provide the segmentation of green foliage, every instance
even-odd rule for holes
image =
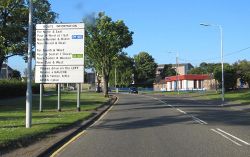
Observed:
[[[164,79],[165,77],[172,76],[176,75],[176,71],[173,69],[171,64],[168,64],[164,65],[164,67],[160,73],[161,78]]]
[[[12,97],[25,96],[26,94],[27,85],[26,82],[22,82],[17,80],[0,80],[0,98],[8,98]],[[34,94],[35,94],[39,93],[40,89],[39,91],[40,87],[39,84],[32,84],[32,90]]]
[[[12,72],[11,79],[21,80],[21,75],[20,71],[16,70],[13,70]]]
[[[135,83],[138,84],[142,84],[152,86],[153,81],[154,83],[156,68],[157,68],[157,64],[155,62],[153,57],[146,52],[140,52],[139,54],[134,56],[135,66]]]
[[[215,68],[218,67],[222,66],[221,65],[220,63],[208,63],[202,62],[199,67],[196,67],[192,69],[187,73],[192,74],[209,74],[213,73]]]
[[[236,67],[238,77],[242,79],[244,82],[248,83],[249,86],[250,84],[250,62],[246,60],[241,60],[243,61],[239,61],[234,64],[235,69]]]
[[[92,23],[86,23],[86,38],[85,42],[86,48],[86,55],[88,59],[94,67],[97,72],[102,75],[104,82],[104,95],[108,97],[108,85],[110,74],[111,69],[114,64],[114,61],[117,55],[121,52],[123,48],[127,48],[128,46],[132,45],[133,41],[132,38],[133,32],[130,32],[128,28],[122,20],[114,21],[103,13],[102,12],[98,14],[98,17],[95,17]]]
[[[133,58],[127,56],[127,54],[123,53],[117,56],[119,57],[116,58],[114,66],[112,68],[110,75],[110,84],[111,86],[115,86],[115,67],[116,69],[116,76],[117,86],[122,87],[127,87],[131,84],[133,80],[132,81],[132,77],[134,70],[134,62]]]
[[[224,87],[226,91],[229,90],[235,89],[236,87],[237,82],[237,78],[238,78],[236,73],[236,69],[232,66],[228,64],[224,64]],[[216,67],[218,68],[215,68],[214,73],[214,77],[217,81],[218,80],[220,87],[223,85],[221,85],[222,81],[222,72],[220,67]]]
[[[16,55],[25,56],[27,49],[28,26],[28,16],[29,10],[28,1],[24,0],[1,0],[0,7],[0,68],[1,68],[3,61],[12,56]],[[48,0],[36,0],[34,3],[33,24],[34,24],[33,28],[35,29],[35,23],[51,23],[55,22],[55,19],[58,15],[52,11]],[[35,33],[33,33],[33,38],[35,38]],[[36,42],[33,40],[33,44]]]

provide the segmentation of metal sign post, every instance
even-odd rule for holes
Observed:
[[[61,86],[59,82],[58,87],[58,102],[57,109],[60,113],[61,111],[61,90],[60,86]]]
[[[77,85],[77,110],[79,113],[80,109],[80,93],[81,89],[79,88],[81,88],[81,84],[79,82]]]
[[[43,91],[43,84],[40,84],[40,97],[39,108],[39,112],[42,112],[42,105]]]

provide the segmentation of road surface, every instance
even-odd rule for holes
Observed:
[[[250,114],[249,110],[240,111],[227,108],[218,107],[218,104],[212,104],[205,101],[204,102],[180,97],[173,97],[146,95],[120,94],[118,102],[114,106],[104,117],[88,129],[76,140],[67,145],[66,147],[56,153],[55,156],[66,157],[131,157],[220,157],[250,157]]]

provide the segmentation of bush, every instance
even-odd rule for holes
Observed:
[[[17,80],[0,80],[0,98],[8,98],[12,97],[25,96],[26,94],[27,85],[26,82],[22,82]],[[39,84],[32,84],[32,89],[33,93],[39,93]]]

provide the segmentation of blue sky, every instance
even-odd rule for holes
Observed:
[[[128,0],[124,1],[112,0],[49,0],[53,10],[59,14],[58,22],[81,22],[83,17],[94,12],[96,13],[103,11],[114,20],[122,19],[129,28],[134,34],[133,38],[134,42],[132,46],[124,50],[130,57],[142,51],[146,51],[152,55],[157,63],[175,63],[175,53],[179,52],[179,62],[184,64],[188,62],[196,66],[203,62],[220,62],[220,34],[218,27],[206,27],[198,25],[201,23],[219,24],[223,27],[224,39],[224,61],[230,63],[234,63],[235,61],[245,59],[250,60],[250,35],[250,1],[248,0],[200,0]],[[21,71],[26,66],[22,60],[16,57],[9,60],[9,62],[12,67]],[[244,51],[238,51],[246,48]]]

